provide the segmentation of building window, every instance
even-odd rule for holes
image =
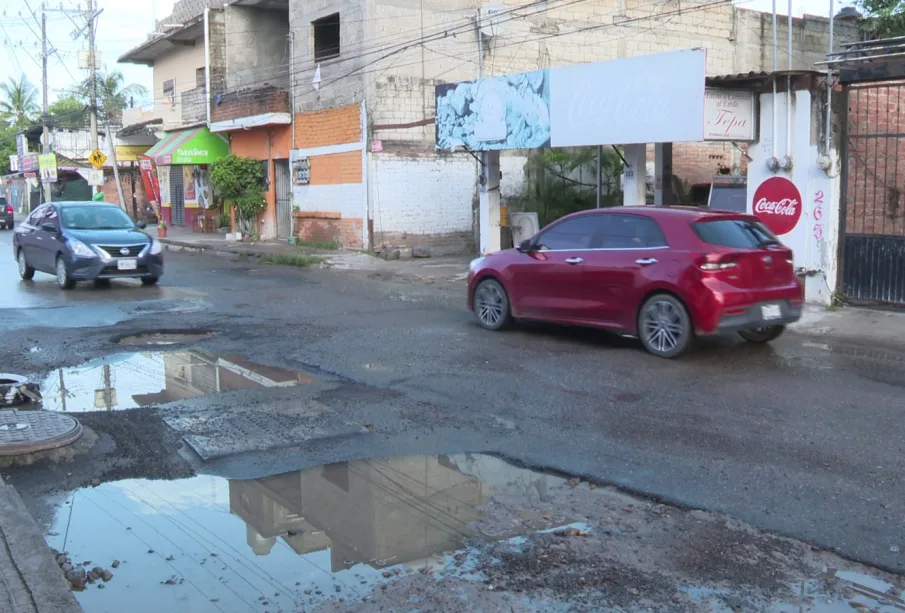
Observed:
[[[265,190],[269,190],[270,178],[269,174],[270,164],[269,160],[261,161],[260,162],[262,170],[261,184]]]
[[[168,100],[170,106],[174,107],[176,103],[175,84],[175,80],[171,79],[163,82],[163,97]]]
[[[340,55],[340,15],[337,13],[312,22],[314,45],[314,61],[320,61],[336,57]]]
[[[196,69],[196,88],[204,88],[206,84],[206,67],[201,67]]]

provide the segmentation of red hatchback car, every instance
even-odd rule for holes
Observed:
[[[498,331],[516,319],[537,320],[600,327],[639,337],[645,348],[657,357],[670,358],[680,356],[697,336],[736,332],[749,342],[766,343],[778,337],[789,323],[801,318],[804,290],[794,271],[792,253],[755,216],[701,208],[638,206],[583,211],[561,218],[518,247],[478,258],[471,263],[468,281],[468,304],[482,327]]]

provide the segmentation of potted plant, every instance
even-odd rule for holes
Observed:
[[[158,224],[158,236],[161,238],[165,238],[167,235],[167,225],[164,220],[160,220]]]

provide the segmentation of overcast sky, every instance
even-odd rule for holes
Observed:
[[[139,83],[151,90],[151,69],[142,67],[116,63],[117,58],[146,39],[153,26],[154,19],[170,15],[174,0],[97,0],[96,4],[103,10],[98,22],[97,43],[101,62],[107,67],[121,71],[124,75],[127,83]],[[4,61],[0,62],[0,80],[5,81],[24,72],[36,87],[41,87],[41,60],[40,27],[28,9],[40,10],[41,0],[2,0],[0,12],[0,42],[4,49]],[[70,16],[57,12],[48,12],[48,38],[54,51],[49,60],[50,101],[64,95],[88,73],[78,68],[78,52],[88,49],[85,35],[74,41],[70,34],[77,28],[74,22],[84,26],[84,20],[75,14]],[[793,14],[799,16],[804,13],[826,16],[829,10],[829,0],[793,0]],[[85,0],[48,0],[47,5],[75,10],[87,7]],[[739,6],[766,11],[772,10],[772,0],[741,0]],[[778,12],[785,14],[788,6],[787,0],[778,0]],[[150,104],[152,95],[148,93],[147,100],[135,102]],[[836,11],[846,4],[836,1]]]

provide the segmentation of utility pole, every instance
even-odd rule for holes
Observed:
[[[111,383],[110,366],[106,363],[103,367],[104,379],[104,403],[107,411],[112,411],[113,404]]]
[[[91,145],[92,151],[99,150],[98,137],[98,117],[97,98],[96,75],[95,23],[95,13],[94,0],[87,0],[88,12],[89,70],[90,119]]]
[[[42,142],[42,154],[47,155],[51,153],[50,146],[50,137],[48,123],[49,117],[48,92],[49,88],[48,79],[47,24],[46,14],[42,8],[41,23],[42,45],[42,121],[43,125]],[[49,181],[42,181],[45,202],[51,202],[52,198],[52,187]]]

